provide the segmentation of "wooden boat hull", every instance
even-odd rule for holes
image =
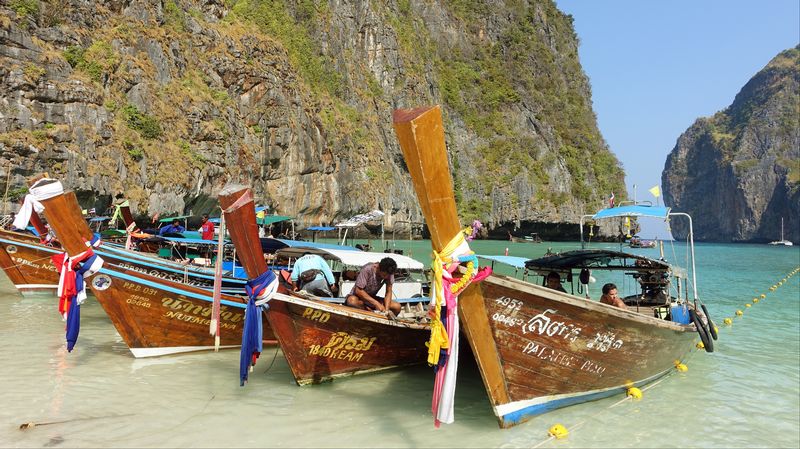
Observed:
[[[189,286],[114,265],[108,259],[104,268],[87,282],[94,295],[135,357],[150,357],[185,352],[214,349],[214,339],[209,334],[211,292],[201,287]],[[0,261],[9,277],[21,291],[32,282],[51,287],[45,291],[55,294],[60,276],[50,261],[51,256],[61,253],[61,249],[13,239],[6,234],[0,236]],[[221,317],[221,347],[239,347],[241,343],[245,302],[243,298],[224,295]],[[278,343],[265,320],[264,339],[269,343]],[[44,287],[32,291],[43,292]],[[7,253],[12,246],[12,255]]]
[[[21,294],[54,294],[57,290],[59,275],[56,269],[50,261],[49,257],[63,252],[62,248],[40,244],[35,236],[0,229],[0,266]],[[136,271],[172,281],[209,289],[213,286],[213,274],[171,263],[145,254],[139,254],[122,250],[113,250],[109,247],[102,246],[95,251],[107,262],[123,268]],[[244,292],[245,280],[223,277],[223,288],[232,293]]]
[[[615,394],[631,386],[646,383],[674,369],[674,362],[693,349],[691,344],[697,334],[693,325],[684,326],[558,292],[494,274],[477,285],[469,285],[459,297],[458,312],[462,327],[478,364],[487,392],[501,427],[509,427],[551,409]],[[440,252],[460,230],[449,166],[440,107],[434,107],[394,111],[394,125],[418,199],[430,231],[433,249]]]
[[[212,295],[210,291],[177,283],[108,265],[90,279],[90,285],[94,295],[135,357],[149,357],[214,349],[214,338],[209,333],[212,302]],[[220,348],[232,348],[241,346],[246,303],[245,298],[223,295],[220,318],[221,337]],[[268,343],[277,343],[268,323],[264,322],[264,340]]]
[[[507,277],[494,275],[480,283],[485,314],[489,319],[494,351],[500,362],[500,371],[487,373],[483,376],[500,376],[507,391],[508,401],[492,403],[501,427],[509,427],[552,409],[605,397],[622,392],[631,386],[647,383],[669,372],[692,348],[697,335],[693,326],[684,326],[565,294]]]
[[[21,294],[26,296],[30,295],[55,294],[58,286],[59,275],[56,269],[50,261],[50,256],[57,253],[59,249],[46,247],[38,242],[38,238],[5,230],[0,230],[0,265],[7,276]]]
[[[332,304],[315,299],[304,299],[288,295],[284,284],[268,302],[267,316],[297,383],[303,385],[331,380],[335,378],[422,363],[428,358],[425,344],[430,334],[430,325],[403,320],[390,320],[385,316],[340,305]],[[251,279],[255,279],[267,270],[257,231],[252,193],[248,187],[233,184],[225,187],[219,194],[220,202],[231,237],[243,266]]]
[[[342,377],[425,363],[427,356],[426,342],[431,334],[429,325],[390,320],[380,315],[344,306],[299,298],[277,293],[269,303],[268,320],[278,340],[297,383],[303,385],[318,383]]]

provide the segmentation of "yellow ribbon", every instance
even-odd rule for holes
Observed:
[[[465,242],[465,236],[471,235],[472,227],[467,227],[461,231],[439,252],[434,251],[432,267],[435,293],[434,300],[434,315],[431,322],[431,337],[428,343],[428,364],[437,365],[439,360],[441,349],[449,349],[448,335],[445,327],[441,320],[441,307],[444,303],[443,276],[445,266],[458,260],[453,258],[453,252]],[[455,284],[451,286],[453,292],[459,291],[471,278],[474,274],[474,264],[470,263],[466,274]]]

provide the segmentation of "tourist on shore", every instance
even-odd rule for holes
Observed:
[[[209,219],[208,214],[203,214],[201,220],[201,226],[199,230],[202,239],[207,240],[214,240],[215,226]]]

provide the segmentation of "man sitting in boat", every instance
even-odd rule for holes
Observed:
[[[600,301],[602,303],[625,309],[627,308],[624,302],[618,297],[618,293],[617,286],[612,283],[608,283],[603,286],[602,291],[602,295]]]
[[[563,287],[561,283],[560,275],[555,271],[551,271],[546,278],[546,287],[562,292],[566,293],[566,291]]]
[[[172,224],[162,227],[159,231],[159,236],[168,236],[168,234],[181,234],[181,237],[186,228],[180,225],[180,220],[176,219],[172,221]]]
[[[318,255],[305,252],[303,256],[297,259],[292,269],[291,280],[295,286],[295,290],[302,290],[317,296],[326,297],[334,297],[334,292],[338,291],[334,275],[331,269],[322,257]]]
[[[354,286],[352,290],[346,298],[345,305],[356,308],[381,312],[390,310],[396,315],[400,313],[401,309],[401,304],[392,299],[392,286],[394,282],[394,273],[397,269],[397,265],[396,261],[388,257],[384,257],[379,263],[369,263],[363,266],[358,275]],[[377,296],[377,294],[385,284],[386,289],[384,297]]]

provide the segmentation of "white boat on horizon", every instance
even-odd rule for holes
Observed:
[[[784,235],[784,221],[782,216],[781,221],[781,239],[782,240],[769,242],[769,245],[778,245],[789,246],[793,246],[792,242],[788,240],[785,240]]]

